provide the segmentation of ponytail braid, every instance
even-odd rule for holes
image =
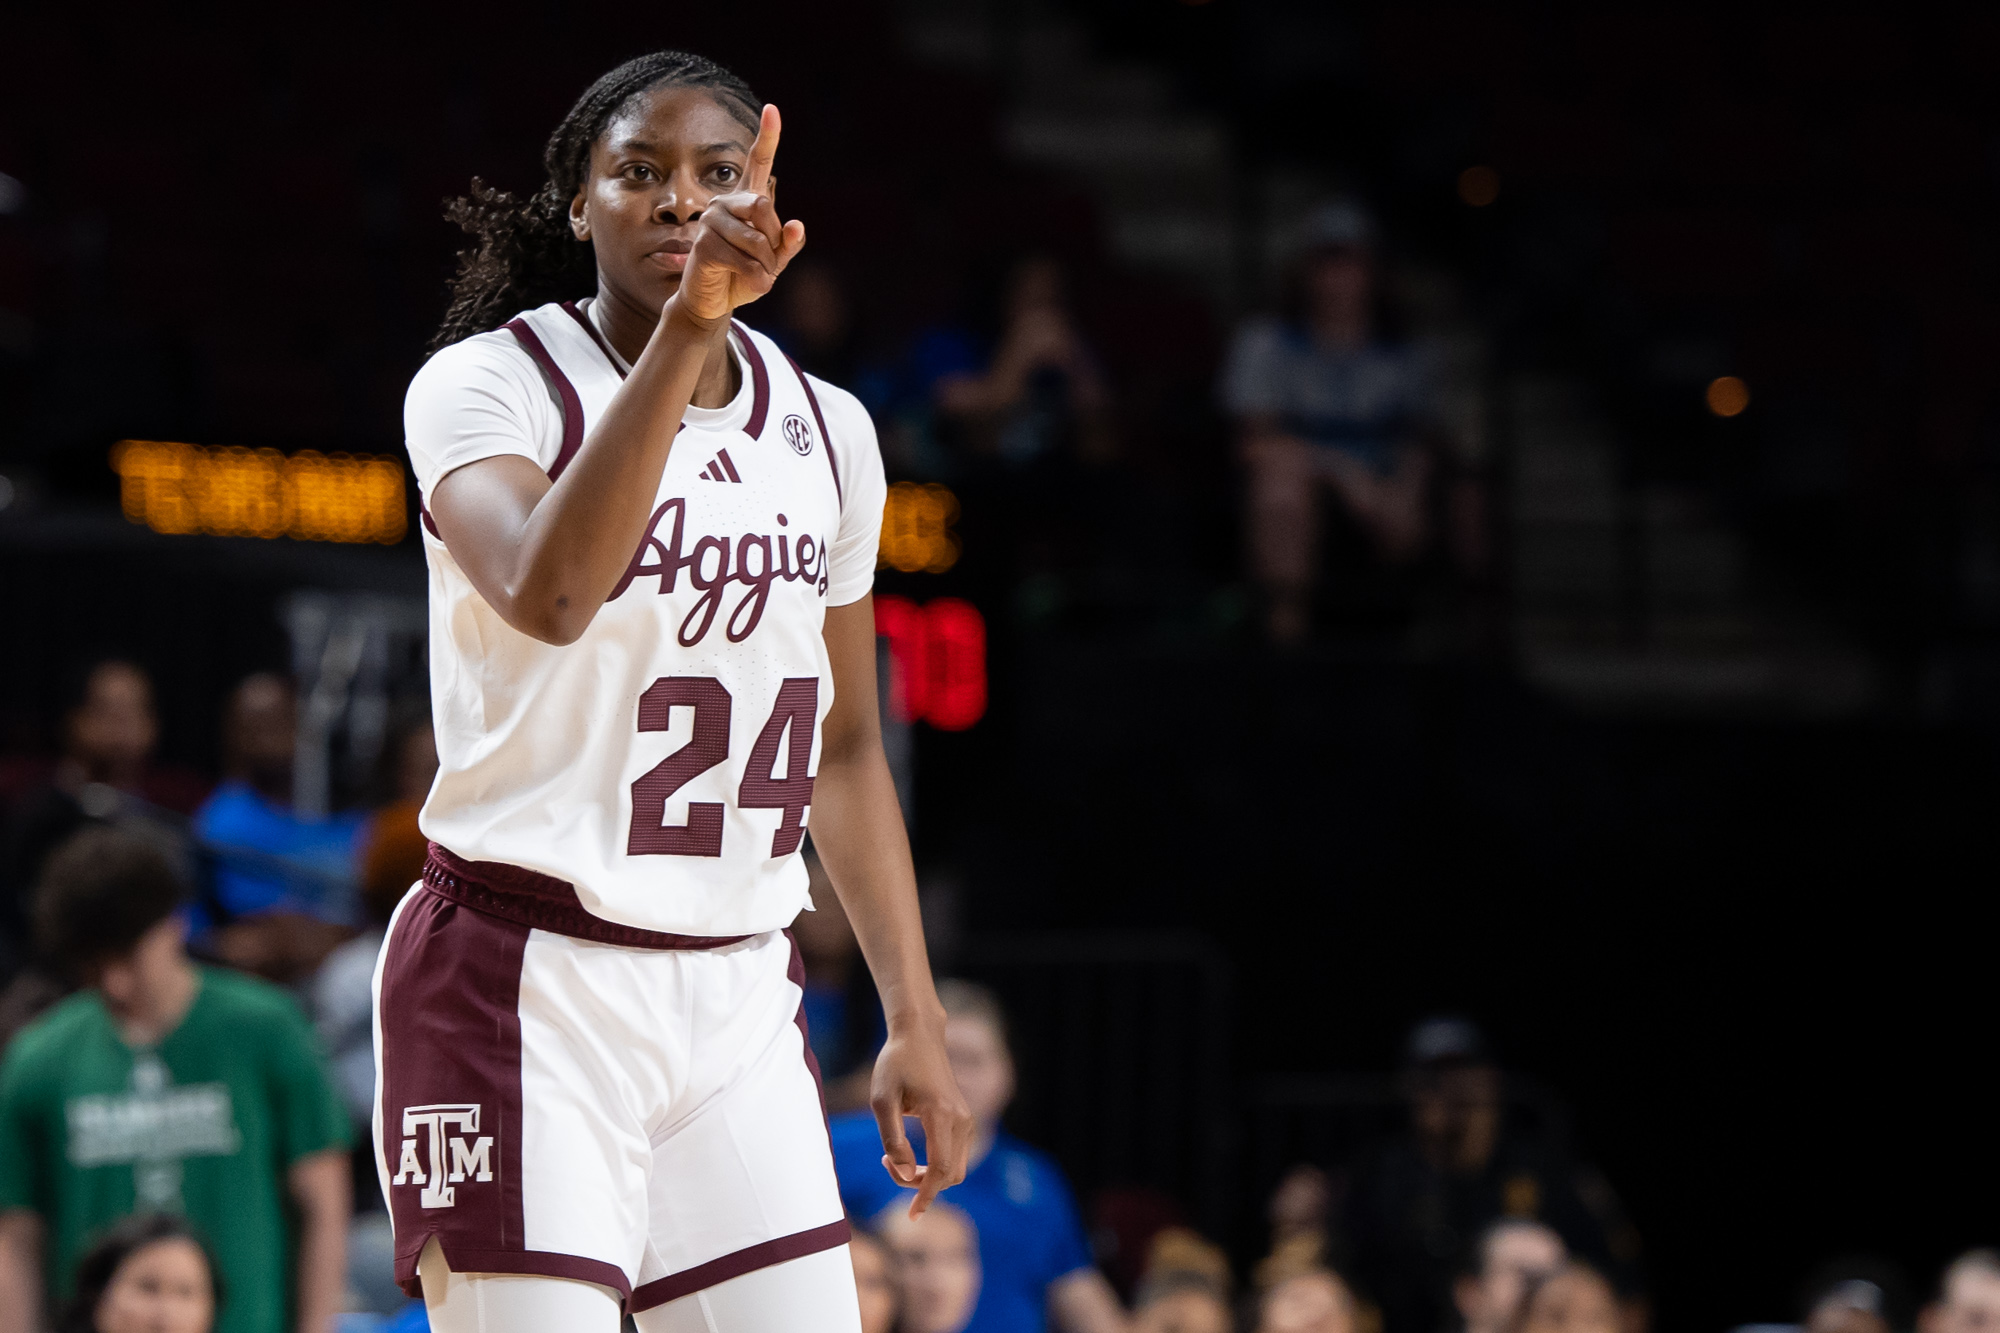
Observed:
[[[554,131],[543,153],[547,181],[526,201],[474,178],[468,195],[446,202],[444,217],[474,238],[474,245],[460,252],[445,319],[430,344],[433,351],[502,324],[515,313],[550,301],[587,295],[596,269],[588,243],[576,240],[569,222],[569,204],[586,182],[591,149],[611,120],[637,96],[662,86],[708,89],[724,109],[754,131],[759,122],[762,104],[744,80],[714,62],[685,52],[663,51],[635,58],[599,78],[582,95]]]

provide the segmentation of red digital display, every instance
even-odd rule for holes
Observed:
[[[947,731],[967,730],[983,716],[987,705],[986,637],[983,618],[975,606],[960,598],[944,597],[921,604],[900,596],[878,595],[874,601],[878,634],[889,639],[891,654],[891,701],[904,717]]]

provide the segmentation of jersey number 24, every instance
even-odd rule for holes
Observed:
[[[718,679],[702,676],[673,676],[658,678],[639,698],[638,731],[668,731],[672,709],[679,705],[693,708],[693,737],[631,784],[633,814],[628,834],[628,855],[721,856],[725,810],[720,802],[690,802],[685,825],[664,825],[665,803],[685,784],[728,758],[733,697]],[[780,809],[784,815],[772,841],[771,857],[790,856],[802,841],[804,812],[811,801],[814,778],[807,774],[817,722],[818,677],[784,679],[771,714],[754,743],[737,797],[738,808]],[[773,777],[778,750],[789,731],[784,778]]]

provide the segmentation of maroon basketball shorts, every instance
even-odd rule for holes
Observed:
[[[435,1236],[453,1271],[549,1275],[611,1286],[641,1311],[769,1265],[839,1246],[847,1240],[818,1083],[803,1033],[801,967],[788,935],[774,931],[708,949],[628,947],[546,930],[464,904],[420,883],[395,912],[375,974],[378,1086],[375,1125],[378,1170],[394,1221],[397,1280],[414,1296],[421,1250]]]

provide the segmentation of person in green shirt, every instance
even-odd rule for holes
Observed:
[[[113,828],[91,828],[50,857],[37,895],[37,929],[44,949],[89,985],[19,1034],[0,1063],[0,1333],[34,1333],[46,1296],[60,1303],[72,1291],[76,1261],[103,1230],[133,1212],[170,1212],[185,1216],[213,1247],[224,1297],[215,1333],[331,1333],[343,1286],[346,1230],[351,1210],[347,1116],[331,1085],[309,1024],[286,992],[245,976],[195,965],[186,954],[180,887],[166,861],[146,842]]]

